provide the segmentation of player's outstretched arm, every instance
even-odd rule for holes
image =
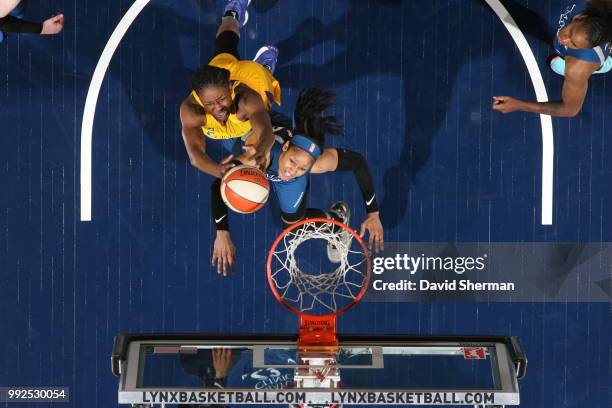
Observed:
[[[377,201],[372,178],[367,162],[361,154],[347,149],[342,149],[330,148],[325,150],[314,165],[311,171],[313,173],[322,173],[332,171],[352,171],[360,188],[364,202],[367,215],[361,226],[360,231],[361,238],[368,232],[368,244],[370,249],[378,252],[384,249],[384,232],[382,224],[380,220]]]
[[[61,33],[64,26],[64,14],[59,14],[49,18],[42,23],[29,21],[9,15],[0,18],[0,31],[29,34],[50,35]]]
[[[267,156],[271,149],[274,143],[274,137],[273,130],[269,114],[264,103],[256,92],[245,92],[239,103],[240,112],[245,112],[251,124],[252,129],[252,133],[245,148],[245,162],[254,161],[256,166],[263,167]]]
[[[191,103],[188,98],[180,105],[180,117],[182,125],[182,136],[189,158],[191,164],[199,170],[212,176],[218,178],[222,177],[233,165],[227,159],[220,163],[215,162],[210,156],[206,154],[205,138],[201,129],[206,123],[205,115],[201,112],[197,112],[198,108]]]
[[[216,238],[213,247],[213,251],[211,259],[211,265],[217,269],[218,274],[225,276],[235,273],[235,264],[236,248],[231,239],[229,228],[228,216],[229,211],[222,199],[220,189],[221,183],[221,179],[216,179],[211,186],[211,193],[210,197],[211,203],[211,211],[212,219],[216,229]]]
[[[592,73],[599,68],[599,64],[584,61],[580,61],[574,58],[566,57],[566,68],[561,100],[546,102],[537,102],[525,101],[513,98],[509,96],[494,96],[493,101],[492,108],[503,113],[508,113],[516,111],[521,111],[539,113],[553,116],[570,117],[576,116],[581,110],[588,88],[588,80]]]

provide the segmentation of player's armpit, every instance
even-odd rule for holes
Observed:
[[[338,153],[337,149],[333,148],[326,148],[321,155],[314,164],[311,169],[311,173],[316,173],[318,174],[328,172],[335,171],[338,165]]]

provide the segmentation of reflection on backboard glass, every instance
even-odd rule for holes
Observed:
[[[427,345],[423,346],[342,346],[333,355],[331,364],[339,369],[340,379],[337,388],[370,389],[479,389],[500,390],[501,386],[498,376],[496,346],[477,347],[473,350],[459,346],[445,346]],[[217,348],[228,347],[223,345],[151,344],[141,346],[138,388],[154,388],[158,387],[183,388],[204,387],[215,374],[212,352]],[[254,346],[231,346],[231,357],[228,361],[228,374],[225,380],[225,388],[281,389],[294,387],[293,378],[297,368],[305,365],[303,352],[299,352],[294,345]]]

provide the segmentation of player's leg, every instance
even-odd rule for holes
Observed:
[[[334,204],[329,211],[325,211],[318,208],[308,208],[307,206],[309,187],[308,177],[301,177],[290,183],[273,183],[273,190],[277,198],[281,211],[281,217],[285,225],[288,226],[303,219],[320,218],[332,219],[347,224],[350,218],[350,209],[347,203],[340,201]],[[334,227],[334,231],[339,229]]]
[[[346,230],[342,228],[336,227],[335,230],[338,234],[339,245],[335,245],[330,241],[328,242],[327,249],[327,254],[330,261],[336,263],[341,262],[342,254],[350,245],[353,236]],[[329,214],[335,219],[348,226],[350,222],[350,208],[347,202],[341,201],[336,201],[331,207]]]
[[[306,208],[306,200],[303,200],[297,210],[292,213],[282,212],[281,216],[286,228],[294,223],[304,219],[321,218],[332,219],[340,222],[346,225],[350,222],[350,208],[346,202],[340,201],[334,203],[329,211],[324,211],[318,208]],[[334,263],[340,263],[343,255],[349,246],[352,239],[352,235],[344,229],[339,227],[334,224],[330,228],[332,233],[337,237],[337,242],[328,241],[327,248],[328,259]]]
[[[215,42],[215,51],[214,56],[225,53],[230,54],[239,59],[238,46],[240,35],[240,29],[246,22],[248,18],[247,8],[251,0],[229,0],[225,8],[221,23],[217,31]]]
[[[240,27],[244,26],[248,18],[247,8],[251,0],[229,0],[225,8],[221,23],[217,31],[215,43],[216,48],[214,56],[224,53],[230,54],[240,59],[237,47],[240,39]]]

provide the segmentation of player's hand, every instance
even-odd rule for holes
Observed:
[[[213,248],[213,252],[211,262],[212,266],[217,268],[218,274],[222,274],[224,276],[235,273],[235,261],[236,249],[230,237],[229,231],[219,230],[217,233]]]
[[[63,29],[64,25],[64,14],[59,14],[44,21],[43,24],[41,34],[48,35],[56,34],[60,33]]]
[[[516,99],[509,96],[493,96],[492,108],[505,114],[506,113],[515,112],[513,111],[521,110],[521,101]]]
[[[232,350],[228,348],[216,348],[212,350],[213,365],[215,372],[215,378],[219,379],[226,377],[229,373],[232,363]]]
[[[258,146],[252,145],[243,146],[244,151],[244,155],[245,155],[250,165],[253,165],[259,168],[263,171],[263,167],[265,166],[266,157],[268,152],[263,146],[259,145]]]
[[[223,177],[231,168],[235,166],[235,164],[231,162],[233,158],[233,154],[224,159],[217,165],[218,177],[219,178],[223,178]]]
[[[367,215],[366,218],[361,225],[360,232],[360,237],[363,238],[367,232],[369,235],[368,244],[368,248],[375,253],[377,253],[384,250],[384,236],[383,227],[379,217],[379,212],[372,212]]]
[[[247,149],[247,146],[243,146],[243,150],[246,150],[241,155],[236,158],[241,164],[251,166],[257,166],[257,164],[253,157],[252,153],[251,148]]]

